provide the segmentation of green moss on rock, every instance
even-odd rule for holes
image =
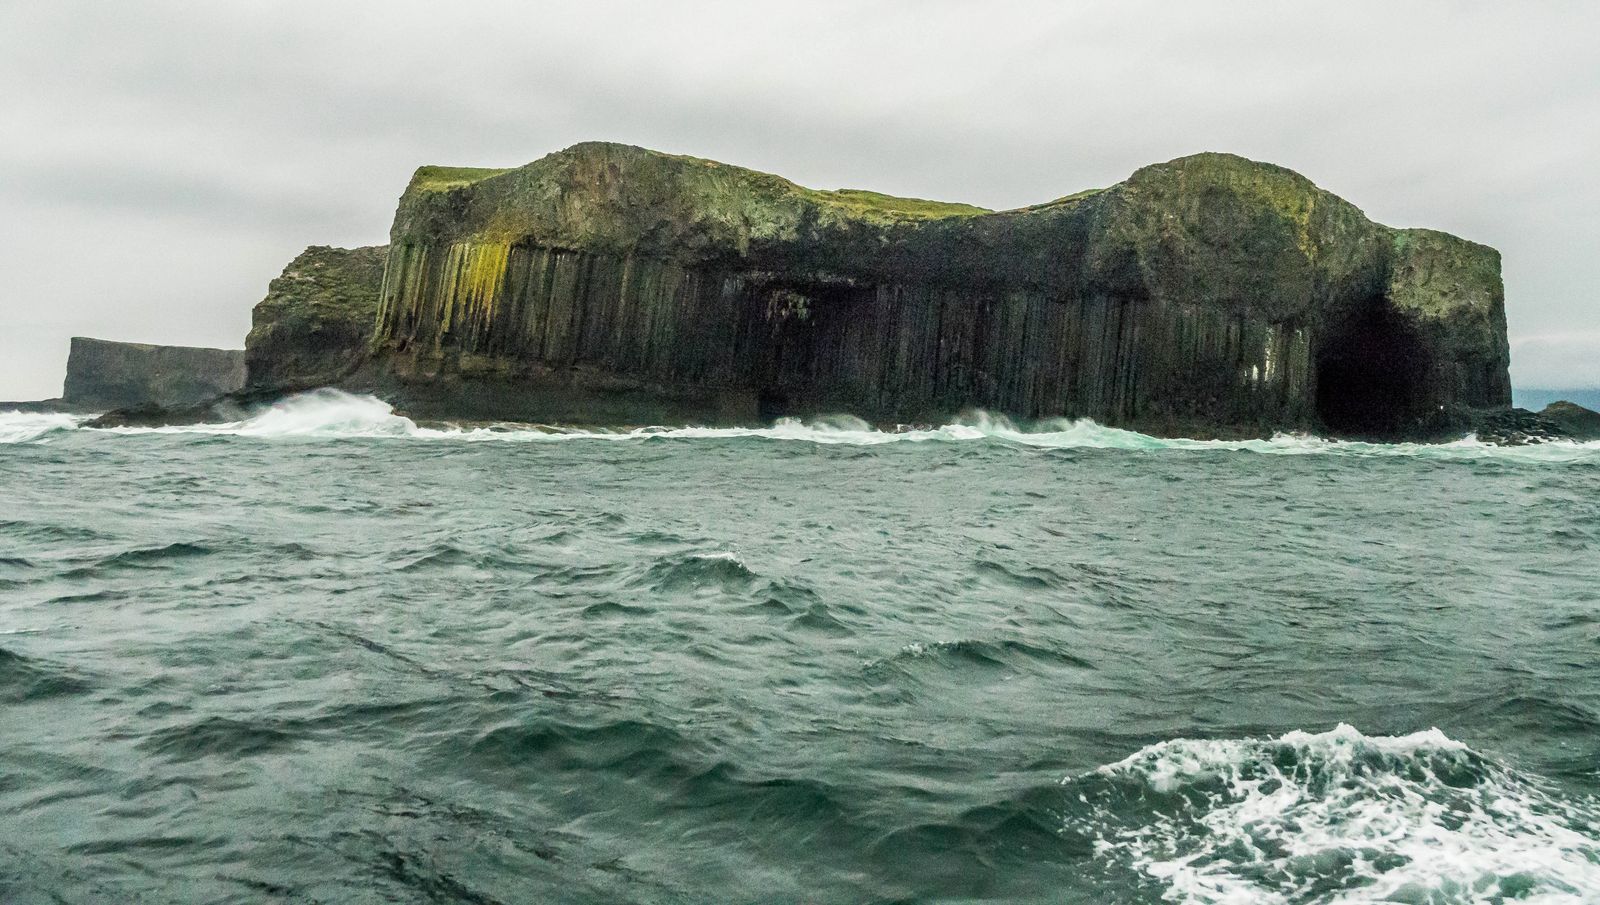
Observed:
[[[407,191],[430,192],[440,192],[469,185],[488,178],[508,172],[506,168],[486,168],[423,166],[416,170]]]

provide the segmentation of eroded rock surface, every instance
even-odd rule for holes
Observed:
[[[251,330],[245,341],[250,387],[309,387],[335,383],[343,379],[365,359],[374,326],[387,251],[385,245],[347,249],[314,245],[298,255],[270,285],[266,297],[253,309]]]

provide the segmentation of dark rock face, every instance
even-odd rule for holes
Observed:
[[[247,388],[193,402],[166,404],[147,402],[110,410],[87,422],[86,426],[94,428],[117,427],[152,427],[183,424],[239,422],[259,413],[284,397],[292,389],[287,387]]]
[[[1502,410],[1484,413],[1474,424],[1474,433],[1479,441],[1501,446],[1521,446],[1573,439],[1561,425],[1539,413],[1520,408],[1510,408]]]
[[[1600,440],[1600,413],[1568,401],[1553,402],[1538,414],[1544,418],[1556,424],[1568,435],[1575,439],[1584,440]]]
[[[71,342],[62,402],[69,407],[81,409],[105,409],[141,405],[169,406],[190,404],[242,388],[246,371],[243,351],[116,342],[75,336]]]
[[[1440,232],[1386,228],[1292,171],[1228,155],[1205,154],[1147,167],[1116,186],[1006,213],[858,191],[821,192],[742,168],[612,144],[582,144],[513,170],[420,169],[400,200],[385,266],[383,249],[311,249],[288,268],[258,309],[249,347],[251,386],[302,387],[324,382],[379,393],[420,416],[604,423],[735,422],[787,414],[849,412],[879,422],[933,421],[974,406],[1021,417],[1080,416],[1163,435],[1240,436],[1299,429],[1383,439],[1440,435],[1469,429],[1484,410],[1504,410],[1511,402],[1503,296],[1496,251]]]
[[[387,248],[382,246],[347,249],[312,246],[297,257],[270,283],[267,295],[252,311],[252,329],[245,342],[250,387],[318,386],[337,382],[363,361],[373,331]]]

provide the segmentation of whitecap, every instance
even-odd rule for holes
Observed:
[[[0,413],[0,444],[13,444],[40,440],[59,431],[73,430],[82,421],[81,417],[65,413],[8,411]]]
[[[1200,905],[1243,903],[1313,903],[1327,905],[1394,901],[1427,903],[1522,902],[1577,903],[1600,899],[1600,813],[1593,802],[1564,799],[1540,782],[1477,753],[1435,729],[1397,737],[1368,736],[1345,724],[1323,733],[1292,732],[1274,739],[1180,739],[1149,746],[1124,760],[1067,780],[1086,809],[1068,815],[1066,828],[1091,838],[1101,865],[1129,869],[1165,885],[1165,900]]]
[[[113,427],[101,429],[109,433],[128,435],[143,434],[188,434],[229,435],[260,438],[295,437],[351,438],[385,437],[400,438],[425,437],[430,433],[408,418],[394,413],[390,404],[371,396],[351,394],[328,387],[287,397],[239,421],[148,427]],[[449,435],[448,431],[433,431],[440,436]]]
[[[1089,419],[1045,419],[1023,427],[1002,416],[974,410],[940,426],[907,426],[894,430],[880,430],[850,415],[830,415],[807,419],[785,418],[763,427],[646,426],[629,429],[599,429],[529,424],[500,423],[484,426],[421,426],[379,398],[331,389],[321,389],[286,398],[242,420],[233,422],[155,427],[128,427],[104,429],[117,434],[207,434],[262,438],[293,437],[528,442],[636,442],[648,440],[705,441],[740,439],[832,445],[872,446],[905,443],[998,443],[1046,449],[1095,449],[1143,452],[1184,451],[1243,451],[1273,455],[1401,456],[1446,459],[1499,458],[1539,462],[1600,461],[1600,442],[1553,442],[1517,447],[1490,445],[1470,436],[1449,443],[1376,443],[1334,440],[1299,434],[1278,434],[1268,439],[1210,440],[1159,438],[1129,430],[1102,426]],[[30,416],[57,418],[48,429],[70,428],[77,423],[68,416]]]

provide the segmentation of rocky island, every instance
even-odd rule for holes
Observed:
[[[62,396],[51,399],[25,402],[0,403],[0,408],[34,411],[61,411],[94,412],[130,407],[157,412],[197,405],[240,390],[245,383],[246,365],[243,350],[221,349],[122,342],[80,336],[71,338]]]
[[[744,423],[784,416],[844,411],[880,423],[934,421],[974,407],[1022,418],[1079,417],[1165,436],[1238,437],[1299,430],[1383,440],[1460,435],[1487,413],[1509,410],[1508,348],[1498,252],[1434,230],[1388,228],[1289,169],[1212,152],[1145,167],[1119,184],[1008,212],[852,190],[820,191],[746,168],[615,144],[585,142],[515,169],[420,168],[401,197],[387,248],[310,249],[286,268],[255,312],[247,349],[249,399],[323,385],[375,393],[418,417],[601,424]]]

